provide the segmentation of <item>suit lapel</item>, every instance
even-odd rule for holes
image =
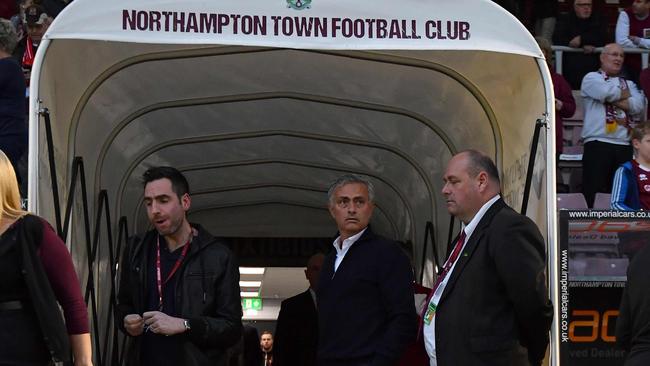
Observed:
[[[302,299],[304,308],[307,313],[307,315],[312,316],[316,316],[316,314],[317,310],[312,297],[309,289],[302,293]]]
[[[491,222],[495,214],[505,207],[505,202],[500,198],[491,206],[481,219],[459,256],[457,262],[445,287],[439,303],[442,303],[447,296],[453,291],[454,286],[479,244],[487,228]]]

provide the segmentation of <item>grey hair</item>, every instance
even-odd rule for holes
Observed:
[[[334,193],[338,188],[348,184],[357,183],[363,184],[367,187],[369,200],[370,201],[374,202],[375,193],[374,190],[374,186],[370,180],[363,176],[355,174],[346,174],[336,179],[330,186],[328,190],[328,202],[332,202]]]
[[[0,49],[1,49],[10,54],[14,51],[18,41],[16,31],[11,21],[1,18],[0,19]]]

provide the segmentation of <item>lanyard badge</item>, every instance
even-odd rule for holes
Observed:
[[[163,312],[163,298],[162,287],[172,278],[175,273],[179,268],[182,262],[188,251],[190,244],[190,238],[186,243],[182,251],[180,257],[176,261],[170,272],[164,282],[162,281],[161,276],[160,244],[159,238],[161,237],[158,235],[157,241],[156,266],[157,285],[159,300],[159,311]]]

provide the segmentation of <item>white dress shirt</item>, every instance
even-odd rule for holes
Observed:
[[[333,245],[335,247],[337,254],[334,266],[334,272],[336,272],[344,257],[347,253],[351,246],[360,238],[367,228],[366,227],[358,233],[344,240],[341,246],[339,244],[340,240],[340,236],[334,240]]]
[[[430,359],[430,366],[437,366],[437,362],[435,350],[435,312],[429,325],[424,324],[423,329],[425,347]],[[497,195],[485,203],[467,225],[462,224],[462,230],[464,230],[466,238],[461,251],[462,252],[476,227],[487,211],[501,196],[497,194]],[[433,305],[437,305],[458,260],[456,260],[445,277],[439,285],[430,301]]]

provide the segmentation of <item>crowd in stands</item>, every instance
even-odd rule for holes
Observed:
[[[573,123],[581,133],[578,143],[582,154],[580,167],[582,172],[578,185],[571,187],[583,193],[588,207],[593,207],[598,193],[611,194],[610,208],[624,210],[650,209],[650,162],[645,157],[645,135],[649,131],[645,122],[649,114],[646,95],[650,95],[650,69],[643,68],[641,53],[650,48],[650,0],[621,0],[613,4],[599,0],[572,0],[560,2],[556,0],[530,1],[495,1],[521,20],[535,36],[549,64],[556,101],[556,148],[558,160],[562,160],[562,153],[571,142],[565,141],[563,119],[579,116]],[[564,48],[560,59],[554,60],[552,45],[573,48],[569,51]],[[607,9],[616,9],[615,15],[598,12]],[[567,185],[559,184],[559,188],[566,190]],[[562,65],[558,69],[559,73],[554,70],[556,65]]]
[[[4,151],[17,171],[17,175],[21,190],[24,194],[26,185],[26,166],[25,162],[28,143],[27,113],[28,109],[29,83],[31,70],[37,50],[43,36],[54,18],[63,10],[70,0],[0,0],[0,150]]]

